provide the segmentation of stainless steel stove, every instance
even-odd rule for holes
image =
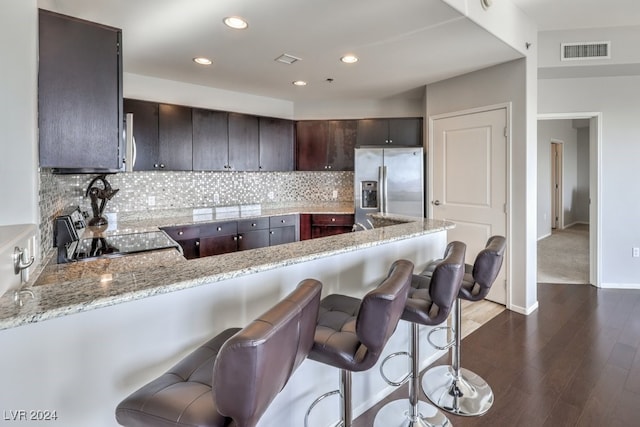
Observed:
[[[160,230],[155,231],[113,235],[87,238],[81,238],[86,228],[84,217],[78,208],[71,208],[55,219],[54,228],[54,244],[58,249],[57,263],[63,263],[100,258],[115,257],[150,251],[174,248],[181,252],[181,246],[168,236],[165,232]]]

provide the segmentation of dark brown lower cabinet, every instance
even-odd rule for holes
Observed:
[[[188,259],[218,255],[233,252],[259,248],[298,241],[297,224],[297,215],[285,215],[281,216],[256,218],[244,220],[202,224],[189,226],[167,227],[162,229],[182,246],[184,256]]]
[[[351,232],[354,222],[354,215],[348,214],[313,214],[311,217],[311,238],[325,237],[328,236]]]

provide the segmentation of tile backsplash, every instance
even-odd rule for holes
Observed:
[[[353,202],[353,172],[181,172],[151,171],[107,175],[107,179],[113,188],[120,190],[106,205],[105,213],[117,213],[141,211],[251,204],[279,204],[313,202]],[[91,212],[90,200],[85,194],[89,183],[97,174],[61,175],[53,174],[50,169],[41,169],[39,194],[41,223],[40,228],[43,256],[53,245],[52,221],[65,207],[78,205],[82,209]]]

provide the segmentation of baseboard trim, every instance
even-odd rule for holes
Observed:
[[[607,289],[623,289],[636,290],[640,290],[640,283],[601,283],[600,288]]]
[[[509,305],[508,309],[517,313],[522,314],[527,316],[534,312],[538,309],[539,305],[538,301],[537,300],[534,304],[527,308],[521,306],[513,305]]]
[[[547,234],[542,236],[537,239],[539,241],[546,238],[551,236],[552,234],[553,233],[549,233]]]

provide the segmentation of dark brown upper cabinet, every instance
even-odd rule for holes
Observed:
[[[129,99],[124,99],[124,111],[126,115],[131,114],[133,116],[128,116],[132,121],[133,136],[135,140],[136,150],[135,164],[133,166],[133,171],[145,171],[158,169],[160,156],[159,151],[159,103],[153,102]]]
[[[40,166],[53,168],[60,172],[114,172],[121,169],[124,150],[122,100],[122,37],[119,29],[66,16],[39,9],[39,62],[38,85],[38,113]]]
[[[159,169],[163,169],[176,171],[181,170],[192,170],[192,109],[189,107],[166,104],[159,104]]]
[[[228,170],[229,164],[228,113],[223,111],[217,111],[194,108],[192,111],[193,127],[193,170],[207,171]]]
[[[259,118],[255,116],[237,113],[228,113],[228,120],[229,144],[229,170],[246,171],[259,171]]]
[[[392,118],[390,119],[366,119],[358,120],[357,133],[357,146],[393,145],[398,146],[423,146],[422,135],[423,123],[422,118]]]
[[[294,122],[289,120],[265,117],[259,117],[259,169],[262,171],[290,171],[294,170]]]
[[[297,170],[310,171],[343,171],[354,170],[354,150],[356,142],[357,128],[357,120],[312,120],[310,121],[299,121],[296,125]]]

